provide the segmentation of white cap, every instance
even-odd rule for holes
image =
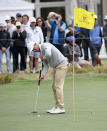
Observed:
[[[11,16],[6,16],[5,19],[5,21],[8,20],[12,19],[9,17]]]
[[[97,15],[95,15],[95,19],[98,19]]]
[[[107,14],[104,19],[105,20],[107,20]]]
[[[35,17],[31,17],[30,19],[30,23],[35,22],[36,24],[36,20]]]

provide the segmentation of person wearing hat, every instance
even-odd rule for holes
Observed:
[[[21,70],[22,70],[26,72],[26,68],[25,57],[25,40],[27,35],[26,31],[21,28],[21,23],[20,22],[16,22],[16,29],[13,33],[12,37],[14,41],[13,47],[14,49],[15,60],[13,64],[14,64],[15,67],[13,71],[14,73],[17,72],[18,72],[18,59],[19,53],[21,57],[21,61],[20,64],[21,62],[20,69]]]
[[[28,53],[30,60],[30,73],[38,73],[39,72],[38,69],[38,63],[39,53],[38,52],[34,52],[30,50],[32,43],[36,43],[41,44],[45,41],[44,40],[42,29],[38,26],[36,26],[36,19],[33,17],[31,17],[30,20],[30,26],[27,30],[27,43]]]
[[[104,38],[105,44],[106,54],[107,52],[107,14],[104,19],[105,24],[103,28],[103,36]]]
[[[2,72],[2,54],[5,53],[6,57],[7,70],[9,74],[11,74],[11,70],[10,57],[10,35],[8,31],[6,29],[5,31],[6,24],[4,22],[0,22],[0,75]]]
[[[10,35],[11,38],[12,36],[13,30],[14,32],[16,28],[15,25],[14,26],[11,22],[11,17],[10,16],[6,16],[5,19],[7,30],[9,31]]]
[[[48,110],[47,109],[47,113],[54,114],[58,114],[65,113],[64,104],[63,88],[64,82],[65,77],[67,69],[67,60],[63,55],[56,47],[51,44],[47,42],[48,43],[44,43],[40,44],[36,43],[34,45],[31,49],[31,50],[33,49],[34,52],[40,52],[40,55],[39,56],[43,63],[43,67],[42,72],[40,79],[40,81],[41,83],[44,79],[48,71],[49,67],[49,66],[53,68],[53,80],[52,87],[55,101],[55,105],[52,109]]]
[[[66,33],[66,37],[73,36],[73,30],[74,30],[74,35],[76,39],[75,42],[80,48],[81,53],[81,57],[82,57],[82,53],[81,42],[82,41],[80,37],[80,34],[77,32],[79,31],[77,31],[74,29],[73,29],[73,25],[71,24],[70,23],[67,27],[67,28],[69,31],[70,32]],[[66,40],[66,43],[68,43],[70,42]]]
[[[11,22],[14,26],[16,22],[16,21],[14,16],[11,16]]]
[[[22,23],[22,17],[21,13],[17,13],[16,16],[16,21],[18,21]]]
[[[10,16],[6,16],[5,19],[6,24],[7,23],[11,23],[11,19]]]
[[[80,69],[82,68],[80,67],[89,66],[90,65],[88,61],[84,60],[82,60],[79,58],[81,55],[80,47],[75,43],[75,37],[71,36],[67,37],[67,39],[68,43],[69,42],[67,46],[66,45],[66,50],[65,57],[67,57],[69,62],[69,65],[72,65],[73,63],[73,43],[74,45],[74,63],[75,67],[79,68]]]

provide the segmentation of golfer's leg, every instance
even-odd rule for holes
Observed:
[[[55,75],[56,71],[57,70],[53,69],[53,76],[52,87],[54,95],[54,98],[56,103],[55,104],[56,109],[58,104],[57,101],[56,93],[55,84]]]
[[[64,103],[63,90],[64,81],[66,72],[67,66],[63,65],[61,65],[57,68],[56,69],[55,77],[54,86],[55,84],[54,88],[56,91],[56,99],[57,107],[62,108],[64,108]]]

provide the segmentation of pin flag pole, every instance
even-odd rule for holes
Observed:
[[[76,118],[75,105],[75,96],[74,83],[75,83],[74,76],[74,71],[75,73],[74,66],[74,43],[75,45],[74,41],[75,31],[74,24],[74,20],[73,22],[73,120],[74,122]],[[73,18],[74,16],[74,8],[73,10]],[[74,3],[74,0],[73,1]]]
[[[76,116],[75,109],[75,96],[74,93],[75,95],[74,90],[74,43],[75,45],[74,40],[74,24],[73,26],[73,121],[75,121],[75,114]]]

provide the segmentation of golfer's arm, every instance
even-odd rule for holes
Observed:
[[[51,57],[51,48],[49,47],[45,49],[45,54],[44,59],[47,59]]]
[[[46,64],[44,60],[43,63],[43,69],[42,73],[45,77],[47,73],[48,72],[49,66],[47,63]]]

